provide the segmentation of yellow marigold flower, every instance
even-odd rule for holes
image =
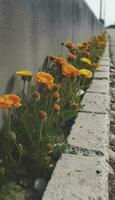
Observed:
[[[60,98],[60,94],[58,92],[54,92],[53,95],[54,98],[59,99]]]
[[[83,57],[85,58],[81,58],[80,61],[89,65],[91,65],[91,61],[87,58]]]
[[[62,73],[64,76],[71,77],[75,77],[80,75],[80,74],[79,70],[72,65],[70,64],[66,64],[68,65],[63,65],[62,68]]]
[[[51,74],[44,72],[38,72],[36,75],[35,79],[36,83],[42,84],[46,86],[47,86],[48,89],[52,89],[53,87],[53,76]]]
[[[17,70],[16,75],[23,76],[32,76],[32,72],[28,70],[20,70],[22,71],[18,71]]]
[[[54,104],[53,109],[56,111],[60,111],[61,107],[60,109],[60,105],[56,104]]]
[[[48,114],[44,111],[40,111],[39,114],[40,119],[42,120],[46,119],[47,115]]]
[[[32,72],[28,70],[20,70],[22,71],[17,71],[16,74],[17,75],[21,76],[22,80],[25,80],[30,81],[32,77]]]
[[[92,72],[90,70],[84,69],[80,69],[82,70],[79,70],[81,74],[82,75],[88,78],[91,78],[92,76]]]

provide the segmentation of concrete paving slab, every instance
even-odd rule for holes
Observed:
[[[109,81],[105,79],[103,80],[97,80],[99,79],[96,80],[94,79],[91,84],[87,91],[87,92],[100,93],[109,93]]]
[[[110,64],[110,60],[105,60],[101,59],[99,62],[99,65],[105,66],[109,66]]]
[[[107,42],[107,44],[103,54],[103,57],[109,57],[109,42]]]
[[[107,200],[109,199],[108,194],[108,166],[103,157],[96,156],[94,157],[88,157],[80,155],[76,156],[76,155],[63,154],[56,167],[53,174],[51,179],[48,185],[42,200]]]
[[[106,60],[110,61],[110,57],[104,56],[99,60],[103,60],[101,61]]]
[[[108,79],[108,81],[110,77],[109,76],[110,74],[106,71],[102,72],[104,71],[96,71],[94,74],[94,79]]]
[[[103,57],[109,57],[109,47],[106,47],[104,53],[103,52]]]
[[[102,64],[99,68],[98,67],[96,71],[105,71],[109,73],[110,69],[110,66],[102,66]]]
[[[93,93],[89,93],[87,92],[84,97],[82,103],[83,106],[84,104],[83,110],[84,112],[99,113],[104,114],[108,113],[110,106],[110,98],[108,94]]]
[[[106,159],[109,159],[108,151],[109,143],[109,135],[108,137],[109,129],[109,117],[105,114],[84,113],[83,113],[81,113],[83,112],[79,113],[78,117],[75,121],[74,126],[73,124],[72,129],[68,138],[68,143],[73,146],[82,148],[84,149],[100,151],[104,154]]]

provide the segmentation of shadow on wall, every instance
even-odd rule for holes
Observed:
[[[24,69],[32,70],[34,73],[43,67],[47,67],[48,63],[48,55],[51,54],[57,55],[61,53],[61,42],[68,40],[73,40],[74,42],[78,42],[83,41],[88,39],[95,34],[103,31],[103,27],[95,17],[87,5],[83,0],[20,0],[0,0],[0,39],[0,94],[7,93],[13,90],[13,89],[17,91],[19,88],[19,83],[15,78],[15,73],[17,70]],[[14,88],[15,82],[17,86]]]
[[[5,91],[5,94],[7,94],[13,91],[14,87],[15,80],[15,76],[14,75],[10,77],[7,83]]]

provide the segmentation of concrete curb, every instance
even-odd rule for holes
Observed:
[[[94,79],[89,89],[88,89],[82,102],[84,104],[83,111],[79,113],[79,114],[73,126],[70,134],[68,138],[68,143],[71,147],[75,149],[75,155],[67,154],[63,154],[57,164],[50,181],[49,182],[43,197],[42,200],[108,200],[108,181],[109,167],[106,161],[110,160],[108,151],[109,145],[109,129],[110,123],[109,112],[110,108],[109,85],[109,69],[110,65],[109,52],[109,46],[107,43],[103,56],[100,61],[102,68],[98,69],[94,76]]]

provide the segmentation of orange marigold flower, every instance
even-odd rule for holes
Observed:
[[[40,111],[39,114],[40,119],[42,120],[46,119],[47,115],[48,114],[44,111]]]
[[[6,109],[11,108],[11,104],[8,104],[8,101],[7,103],[3,97],[0,97],[0,107]]]
[[[66,65],[63,65],[62,68],[62,73],[64,76],[71,77],[80,76],[80,74],[79,70],[72,65],[70,64]]]
[[[50,56],[50,59],[54,61],[54,63],[58,64],[62,64],[60,65],[65,64],[67,63],[67,60],[63,57],[59,56],[59,57],[54,56]]]
[[[90,56],[90,52],[86,51],[83,51],[83,56],[85,57],[89,57]]]
[[[4,99],[7,100],[5,101],[11,103],[11,105],[18,108],[19,107],[22,105],[21,102],[21,101],[20,97],[14,94],[10,94],[8,95],[4,95]]]
[[[58,92],[54,92],[53,95],[54,98],[59,99],[60,98],[60,94]]]
[[[19,96],[12,94],[8,94],[10,95],[5,95],[1,97],[0,98],[0,107],[1,107],[5,109],[11,108],[14,107],[18,108],[19,107],[22,105],[21,102],[21,100]]]
[[[61,109],[59,104],[54,104],[53,109],[56,111],[60,111],[60,109]]]
[[[77,59],[77,56],[71,53],[69,53],[68,56],[69,59]]]
[[[36,75],[35,79],[36,83],[42,84],[46,86],[47,86],[48,89],[52,89],[53,85],[53,76],[51,74],[44,72],[38,72]]]
[[[78,50],[77,46],[71,41],[66,41],[65,46],[70,49],[72,50],[73,49],[74,50]]]

